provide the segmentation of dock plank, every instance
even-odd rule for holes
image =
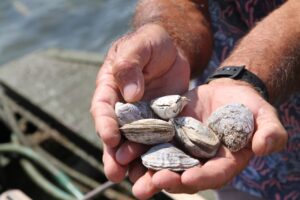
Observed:
[[[58,50],[47,50],[49,51],[36,52],[19,59],[6,64],[0,67],[0,81],[6,84],[17,93],[25,98],[33,104],[38,107],[84,139],[94,145],[99,146],[99,140],[95,133],[93,122],[89,112],[90,104],[95,85],[96,76],[100,66],[102,57],[94,53],[83,53]]]

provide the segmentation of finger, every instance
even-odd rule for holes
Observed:
[[[116,155],[116,159],[120,164],[124,165],[128,164],[132,161],[139,157],[142,154],[148,149],[149,149],[149,146],[132,142],[128,141],[125,141],[119,148],[117,151]]]
[[[161,190],[157,188],[153,185],[152,180],[152,176],[154,172],[150,171],[147,171],[145,174],[136,181],[132,188],[132,191],[134,195],[135,196],[139,199],[148,199],[154,195],[156,193],[160,191]]]
[[[166,191],[170,191],[178,185],[181,185],[181,179],[180,174],[178,174],[169,170],[165,169],[166,170],[161,170],[157,172],[153,175],[152,180],[153,184],[158,188],[168,190]]]
[[[120,182],[124,179],[127,171],[127,166],[125,166],[118,164],[114,157],[116,150],[115,148],[111,148],[104,144],[103,147],[103,155],[104,171],[106,176],[108,180],[119,183]]]
[[[113,69],[114,71],[114,76],[116,81],[125,101],[128,102],[134,102],[138,101],[142,98],[144,91],[144,79],[142,71],[137,64],[127,61],[120,61],[116,64],[115,64]]]
[[[113,61],[115,57],[115,48],[113,45],[108,51],[107,55],[97,75],[96,80],[96,86],[105,79],[105,75],[110,75],[109,79],[113,80],[113,76],[111,70],[113,68],[111,68]]]
[[[107,80],[99,84],[96,88],[92,102],[91,111],[95,124],[95,128],[97,132],[103,141],[103,142],[112,147],[114,147],[118,145],[121,137],[119,132],[118,125],[115,114],[114,109],[114,104],[118,101],[118,97],[117,92],[115,86]]]
[[[121,138],[119,133],[118,126],[114,110],[114,106],[117,101],[119,101],[119,95],[118,88],[115,82],[111,72],[111,59],[112,53],[109,53],[97,76],[96,85],[96,89],[93,96],[90,111],[93,117],[95,124],[95,128],[100,137],[102,138],[103,142],[112,147],[117,146]]]
[[[260,155],[266,155],[283,149],[285,146],[287,142],[287,133],[280,121],[274,108],[268,105],[265,106],[260,108],[258,112],[256,120],[257,126],[257,130],[254,135],[253,137],[252,148],[255,154]]]
[[[144,79],[142,70],[145,65],[149,62],[151,54],[151,46],[149,42],[145,39],[144,35],[136,33],[132,33],[132,34],[125,36],[116,42],[115,47],[115,57],[113,61],[112,70],[113,75],[122,94],[126,102],[132,102],[140,100],[143,95],[144,91]]]
[[[253,153],[248,149],[243,149],[236,153],[232,153],[227,149],[222,146],[218,153],[218,157],[213,158],[208,161],[202,166],[198,167],[194,167],[185,171],[181,177],[181,181],[184,186],[189,188],[190,190],[194,192],[207,189],[216,189],[221,187],[228,183],[235,176],[243,170],[247,165]]]
[[[138,179],[146,173],[147,169],[147,168],[144,167],[141,162],[140,159],[138,159],[136,160],[130,164],[129,169],[128,175],[131,182],[135,183]]]
[[[162,170],[157,172],[153,175],[152,180],[153,184],[158,188],[163,189],[170,193],[193,193],[194,191],[189,189],[189,188],[184,186],[181,182],[181,174],[167,170]]]

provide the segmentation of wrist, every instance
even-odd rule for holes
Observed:
[[[269,98],[267,89],[263,81],[253,73],[245,68],[245,66],[224,66],[226,67],[221,67],[216,70],[213,74],[208,77],[207,82],[209,82],[216,79],[223,78],[229,78],[235,80],[239,80],[247,83],[251,85],[255,90],[259,92],[261,96],[268,100]]]
[[[231,79],[232,78],[218,78],[220,79],[215,79],[210,81],[208,84],[208,85],[213,86],[227,86],[232,85],[230,86],[246,87],[250,88],[254,90],[255,90],[253,86],[251,84],[244,81]]]

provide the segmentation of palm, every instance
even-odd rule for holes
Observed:
[[[239,103],[243,104],[251,110],[254,115],[255,119],[258,117],[260,110],[270,106],[257,92],[246,83],[242,82],[235,81],[228,79],[220,79],[209,84],[203,85],[192,91],[186,94],[188,97],[194,100],[188,105],[184,111],[184,114],[196,117],[202,121],[205,122],[209,115],[218,108],[226,104],[235,103]]]

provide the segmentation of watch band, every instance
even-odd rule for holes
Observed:
[[[241,80],[245,81],[249,83],[267,100],[268,100],[268,93],[267,89],[265,85],[260,78],[259,78],[254,74],[246,69],[245,66],[227,66],[225,67],[219,68],[211,75],[210,75],[206,81],[206,83],[208,83],[213,80],[215,79],[222,78],[229,78],[237,80]]]

